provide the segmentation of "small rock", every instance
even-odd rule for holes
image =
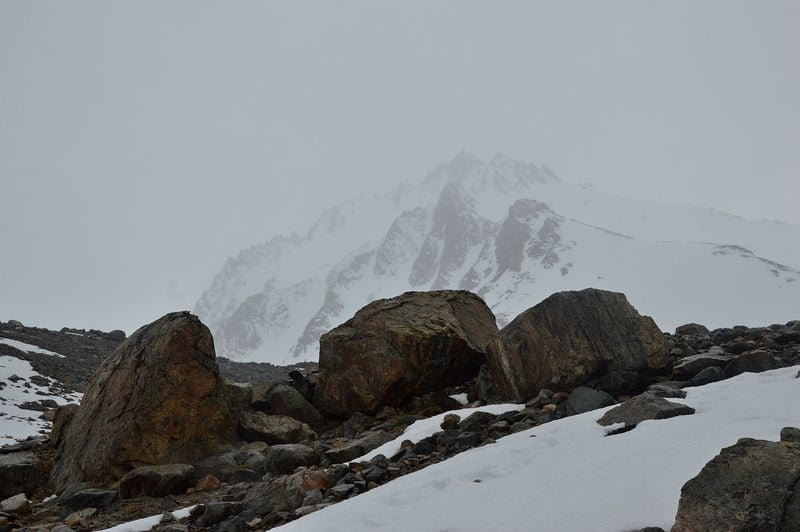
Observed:
[[[492,424],[496,417],[495,415],[487,412],[477,411],[472,414],[459,423],[458,429],[464,432],[474,432],[482,430]]]
[[[449,414],[445,415],[441,424],[440,425],[441,430],[449,430],[458,428],[458,426],[461,420],[460,416],[456,414]]]
[[[93,508],[86,508],[70,514],[63,520],[65,524],[71,527],[82,525],[86,523],[88,519],[95,515],[97,513],[97,509]]]
[[[24,493],[19,493],[0,502],[0,510],[11,513],[22,514],[28,514],[31,510],[30,502]]]
[[[61,496],[58,501],[60,506],[70,511],[76,511],[86,507],[101,508],[106,508],[115,502],[119,496],[117,491],[94,488],[88,488]]]
[[[194,492],[210,491],[214,491],[218,490],[221,486],[221,481],[216,477],[210,474],[203,476],[195,485]]]
[[[680,388],[662,384],[654,384],[647,388],[646,393],[659,397],[668,398],[686,398],[686,392]]]

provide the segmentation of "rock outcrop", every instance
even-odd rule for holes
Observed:
[[[320,381],[315,390],[314,403],[322,410],[335,416],[345,417],[357,411],[373,413],[383,406],[401,404],[412,397],[462,383],[476,376],[485,358],[485,347],[496,330],[495,318],[484,302],[474,294],[464,291],[433,291],[429,292],[409,292],[394,298],[375,301],[358,311],[353,318],[321,337],[320,344]]]
[[[700,473],[683,486],[676,519],[672,532],[698,532],[710,530],[747,531],[800,531],[800,430],[793,428],[783,428],[780,443],[746,438],[741,439],[734,445],[724,449],[702,469]]]
[[[504,398],[525,400],[534,397],[542,387],[557,391],[569,391],[583,384],[613,393],[629,393],[639,391],[647,382],[647,376],[668,372],[670,368],[669,343],[650,317],[642,316],[629,303],[624,294],[594,289],[556,293],[518,316],[497,334],[488,347],[488,363],[499,392]]]
[[[81,404],[61,438],[51,478],[52,487],[59,492],[69,485],[83,482],[102,485],[115,481],[137,466],[177,463],[190,463],[218,451],[236,439],[236,420],[229,410],[216,363],[213,340],[208,328],[187,311],[169,314],[140,329],[118,347],[102,364],[95,375]]]

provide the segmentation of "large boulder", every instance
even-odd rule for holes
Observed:
[[[668,372],[670,368],[669,342],[650,317],[642,316],[629,303],[624,294],[594,289],[577,291],[559,292],[519,315],[496,335],[488,347],[488,361],[494,382],[503,397],[522,401],[532,398],[543,388],[567,392],[584,384],[614,393],[627,394],[640,391],[651,376]]]
[[[479,297],[468,291],[407,292],[395,298],[374,301],[357,312],[354,317],[320,338],[320,380],[315,390],[314,403],[322,410],[335,416],[346,417],[357,411],[374,413],[384,405],[400,405],[416,395],[439,390],[475,378],[485,358],[486,345],[497,330],[494,315]]]
[[[136,467],[176,463],[191,463],[217,452],[236,440],[236,421],[225,398],[225,385],[219,375],[211,332],[196,317],[186,311],[169,314],[141,328],[119,346],[99,367],[74,417],[67,427],[58,447],[51,480],[54,489],[59,492],[69,485],[85,482],[97,485],[109,485]]]
[[[800,488],[800,430],[786,427],[781,433],[781,443],[744,438],[732,446],[722,449],[721,453],[704,466],[700,473],[683,486],[675,523],[671,532],[698,532],[710,530],[743,531],[789,531],[800,530],[800,498],[797,493]]]
[[[287,416],[273,415],[268,415],[261,412],[242,412],[239,424],[239,434],[242,440],[248,442],[255,442],[260,441],[271,445],[296,443],[309,440],[315,440],[318,436],[308,425]]]

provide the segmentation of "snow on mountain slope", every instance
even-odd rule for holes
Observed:
[[[492,308],[501,324],[557,290],[593,287],[624,291],[634,303],[666,329],[691,319],[711,325],[784,321],[800,313],[800,226],[750,221],[711,210],[692,207],[655,205],[611,196],[590,187],[562,182],[548,169],[497,155],[488,164],[462,152],[452,161],[437,168],[417,187],[402,186],[387,194],[351,200],[324,213],[305,235],[275,238],[231,258],[196,305],[195,311],[214,331],[218,352],[226,357],[284,363],[317,359],[318,338],[373,299],[394,296],[408,290],[462,288],[478,292]]]
[[[642,422],[632,431],[605,437],[608,428],[595,423],[610,407],[554,421],[506,437],[493,444],[473,449],[277,528],[281,532],[408,531],[540,530],[617,532],[655,526],[669,530],[676,515],[681,487],[723,448],[744,437],[778,441],[781,427],[800,425],[800,415],[795,407],[800,399],[800,383],[795,366],[758,374],[746,373],[735,378],[688,390],[686,399],[670,399],[693,406],[696,414]]]
[[[40,418],[42,412],[21,408],[27,402],[34,402],[51,400],[59,404],[78,403],[83,395],[79,393],[54,395],[46,384],[49,380],[33,370],[29,362],[12,356],[0,355],[0,416],[0,445],[10,444],[30,436],[38,436],[49,431],[52,423]],[[28,344],[2,338],[1,342],[21,350],[40,352],[61,358],[63,356]]]

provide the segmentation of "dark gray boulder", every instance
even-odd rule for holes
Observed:
[[[556,293],[518,316],[497,334],[489,344],[487,358],[493,379],[501,396],[508,399],[525,401],[536,396],[542,388],[568,392],[581,385],[596,385],[614,393],[630,393],[643,390],[655,375],[668,373],[671,369],[670,344],[651,318],[639,314],[628,302],[624,294],[593,289]]]
[[[673,373],[678,376],[690,378],[708,367],[723,367],[735,358],[734,356],[718,353],[706,352],[688,356],[683,358],[676,362],[673,369]]]
[[[285,444],[281,445],[273,445],[263,452],[267,472],[286,474],[292,473],[297,467],[317,465],[320,461],[320,457],[312,448],[305,445],[295,444]]]
[[[757,373],[781,368],[786,365],[771,353],[767,351],[760,350],[756,350],[741,355],[736,358],[725,366],[725,373],[727,377],[732,377],[746,372]]]
[[[571,415],[578,414],[594,410],[615,404],[616,402],[612,396],[605,392],[596,390],[586,387],[579,387],[571,392],[566,402],[566,411],[567,415]]]
[[[194,485],[195,470],[193,466],[185,464],[170,464],[155,466],[143,466],[132,470],[120,479],[119,488],[120,498],[127,499],[141,496],[162,497],[169,495],[185,493],[187,489]]]
[[[712,530],[741,531],[766,531],[787,532],[800,530],[800,501],[798,495],[800,488],[800,430],[788,428],[781,431],[781,443],[745,438],[741,439],[734,445],[723,449],[717,456],[704,466],[700,473],[683,486],[675,523],[671,532],[696,532]]]
[[[677,416],[693,414],[695,410],[689,406],[669,401],[651,394],[645,393],[627,400],[618,406],[609,410],[596,422],[601,425],[607,426],[623,422],[626,428],[633,428],[641,422],[647,420],[656,420],[665,419]]]
[[[716,366],[712,366],[704,369],[690,379],[690,384],[693,386],[700,386],[726,379],[726,372],[721,368]]]

